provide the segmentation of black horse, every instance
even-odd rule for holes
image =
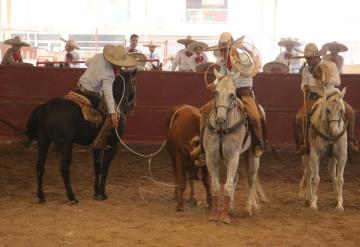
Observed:
[[[70,179],[70,165],[72,158],[72,149],[74,143],[85,145],[91,144],[99,132],[100,128],[84,120],[80,107],[72,101],[62,98],[54,98],[46,103],[35,108],[28,120],[27,127],[27,133],[30,142],[36,139],[38,144],[38,154],[36,167],[37,175],[37,195],[40,202],[45,202],[45,198],[43,190],[43,182],[44,168],[48,152],[49,145],[53,143],[60,155],[60,168],[68,198],[73,204],[78,202],[72,189]],[[117,152],[118,139],[114,129],[112,129],[107,139],[107,144],[111,147],[104,151],[102,156],[100,150],[93,150],[93,155],[95,170],[94,198],[98,200],[104,200],[108,198],[105,192],[105,185],[110,164]],[[131,72],[121,72],[122,78],[118,75],[113,84],[113,94],[115,102],[118,104],[124,92],[124,97],[119,107],[121,114],[117,131],[121,137],[124,133],[126,122],[126,118],[124,114],[128,111],[134,109],[136,93],[135,71]],[[100,101],[97,97],[89,97],[92,103],[96,107]]]

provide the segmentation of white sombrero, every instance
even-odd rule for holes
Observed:
[[[133,56],[129,55],[127,51],[124,46],[120,45],[115,46],[113,45],[106,45],[103,50],[103,54],[106,60],[115,65],[125,67],[133,67],[137,65],[137,61]]]
[[[335,48],[339,49],[339,52],[344,52],[348,51],[348,47],[345,45],[341,43],[335,41],[333,42],[324,44],[323,47],[324,48],[328,49],[326,50],[332,50],[330,49]]]
[[[263,66],[263,71],[264,73],[281,74],[288,74],[290,71],[289,67],[283,63],[274,61],[268,63]]]
[[[326,50],[325,48],[321,48],[320,51],[316,45],[317,44],[312,43],[308,43],[305,47],[304,51],[304,55],[300,56],[295,56],[291,58],[294,59],[303,58],[312,57],[317,57],[322,56],[326,54]]]
[[[145,47],[160,47],[160,45],[156,44],[151,40],[149,43],[142,45]]]
[[[195,41],[191,43],[190,43],[188,47],[187,48],[188,50],[193,51],[194,51],[195,48],[200,47],[204,50],[209,47],[205,42]]]
[[[75,49],[79,49],[81,48],[76,45],[76,41],[73,39],[71,39],[67,40],[61,37],[60,36],[60,40],[61,40],[67,44],[69,46],[74,48]]]
[[[7,45],[23,46],[30,46],[30,44],[23,42],[19,36],[15,36],[14,38],[5,40],[3,43]]]
[[[284,47],[288,45],[293,45],[295,47],[299,47],[301,46],[301,42],[298,41],[298,39],[288,38],[281,38],[281,39],[278,43],[279,46]]]
[[[190,35],[189,35],[184,39],[180,39],[176,41],[179,43],[185,45],[187,45],[193,42],[194,42],[194,41]]]

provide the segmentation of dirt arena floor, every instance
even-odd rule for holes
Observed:
[[[67,200],[59,170],[57,154],[51,150],[47,164],[44,185],[47,203],[38,205],[36,195],[35,165],[36,151],[25,150],[20,144],[0,144],[0,246],[131,246],[303,246],[360,246],[360,156],[354,156],[352,164],[348,164],[345,171],[344,202],[345,211],[341,213],[335,211],[335,201],[325,163],[321,167],[321,180],[319,192],[319,211],[312,211],[304,207],[304,203],[296,197],[302,170],[299,157],[295,157],[292,150],[280,150],[280,159],[272,153],[265,154],[261,163],[260,177],[270,202],[265,204],[252,216],[246,216],[243,211],[245,195],[243,183],[237,188],[235,208],[231,225],[218,225],[208,222],[209,211],[205,204],[205,194],[200,181],[195,182],[198,201],[197,207],[187,204],[184,212],[176,212],[173,197],[173,188],[169,186],[161,186],[141,178],[148,175],[147,160],[132,155],[122,148],[111,165],[107,189],[109,197],[107,201],[93,201],[93,167],[90,153],[84,148],[77,148],[74,152],[71,172],[74,191],[81,202],[77,205],[70,205]],[[173,182],[171,165],[166,152],[162,152],[152,163],[152,174],[155,179],[169,183]],[[156,147],[137,146],[138,151],[147,153],[154,151]],[[139,190],[143,191],[143,196],[147,203],[141,197]]]

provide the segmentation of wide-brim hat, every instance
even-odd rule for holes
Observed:
[[[71,39],[67,40],[61,37],[60,36],[60,40],[61,40],[67,44],[69,46],[74,48],[75,49],[79,49],[81,48],[76,45],[76,41],[73,39]]]
[[[323,45],[323,48],[327,48],[325,49],[330,50],[333,48],[335,48],[339,49],[339,52],[344,52],[348,51],[348,47],[345,45],[341,43],[335,41],[333,42],[327,43]]]
[[[103,54],[106,60],[110,62],[111,64],[123,67],[133,67],[137,65],[137,61],[135,57],[129,55],[125,47],[121,45],[113,46],[115,45],[106,45],[103,49]]]
[[[142,45],[145,47],[160,47],[160,45],[155,43],[151,40],[149,43]]]
[[[279,74],[288,74],[290,71],[289,67],[283,63],[274,61],[268,63],[263,66],[263,71],[264,73]]]
[[[5,40],[3,43],[7,45],[23,46],[29,46],[31,45],[27,43],[20,40],[22,39],[18,36],[13,37],[15,38]]]
[[[147,58],[143,53],[135,52],[133,53],[131,53],[130,56],[131,56],[137,60],[137,65],[140,66],[145,66]]]
[[[299,56],[295,56],[291,58],[294,59],[305,58],[312,57],[318,57],[322,56],[326,54],[326,50],[325,48],[321,48],[320,51],[316,45],[317,44],[312,43],[308,43],[305,47],[304,51],[304,55]]]
[[[288,45],[293,45],[295,47],[300,47],[301,45],[301,41],[300,43],[297,39],[289,38],[282,38],[278,43],[278,45],[282,47],[286,47]]]
[[[204,43],[206,42],[195,41],[191,43],[190,43],[188,47],[187,48],[188,50],[193,51],[196,49],[194,48],[200,47],[204,50],[209,47],[208,44]]]
[[[177,42],[178,43],[185,45],[189,45],[191,43],[195,41],[195,39],[194,41],[190,35],[189,35],[184,39],[178,39]]]

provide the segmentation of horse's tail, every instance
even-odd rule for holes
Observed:
[[[254,179],[255,192],[252,196],[252,204],[254,207],[255,208],[261,208],[261,202],[269,202],[269,200],[265,193],[263,189],[262,184],[258,175],[257,173]],[[245,161],[243,166],[241,166],[242,168],[242,173],[241,171],[243,181],[248,181],[248,176],[249,162],[244,160]]]
[[[30,144],[37,138],[40,121],[45,112],[45,108],[44,105],[40,105],[35,108],[31,114],[27,122],[27,128],[25,133],[28,137],[28,145]]]

